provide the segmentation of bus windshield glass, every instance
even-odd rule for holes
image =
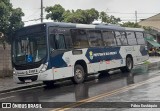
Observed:
[[[42,60],[46,56],[47,52],[46,43],[46,38],[45,33],[32,33],[32,34],[20,36],[21,37],[15,37],[14,41],[13,42],[13,62],[16,64],[25,64],[34,62],[38,62]]]

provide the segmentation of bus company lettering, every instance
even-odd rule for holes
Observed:
[[[116,55],[118,53],[116,52],[105,52],[103,53],[97,53],[93,54],[94,57],[103,56],[112,55]]]

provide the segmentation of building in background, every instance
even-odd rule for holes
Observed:
[[[160,13],[158,14],[157,14],[146,19],[142,19],[138,24],[142,26],[149,27],[150,27],[151,30],[147,31],[148,35],[147,33],[147,39],[146,39],[148,43],[149,48],[152,47],[158,47],[159,49],[160,43]]]

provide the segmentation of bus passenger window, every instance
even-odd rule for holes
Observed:
[[[55,44],[55,39],[54,41],[55,35],[54,34],[50,34],[49,40],[50,44],[50,51],[53,51],[51,50],[56,49]]]
[[[95,30],[90,30],[88,31],[89,43],[91,47],[99,46],[102,46],[102,40],[101,35],[101,31]]]
[[[66,49],[64,35],[62,34],[50,34],[50,51],[54,50],[55,49]]]
[[[71,29],[71,36],[73,44],[73,47],[76,48],[85,48],[89,47],[88,39],[87,38],[86,31],[81,29]]]
[[[56,49],[66,49],[64,35],[62,34],[56,34],[55,39],[55,41]]]
[[[145,44],[145,39],[144,41],[143,33],[141,32],[136,32],[136,36],[138,44]]]
[[[107,46],[115,46],[116,44],[116,42],[114,36],[114,32],[112,31],[103,31],[103,37],[104,45]]]
[[[131,45],[137,45],[137,41],[135,35],[135,33],[133,32],[126,32],[127,36],[128,44]]]
[[[115,36],[117,43],[117,45],[123,45],[122,41],[121,40],[121,36],[120,32],[116,31],[115,32]]]

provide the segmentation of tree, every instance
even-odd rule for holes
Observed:
[[[122,24],[121,25],[121,26],[126,27],[139,28],[143,27],[137,23],[131,22],[126,22]]]
[[[106,24],[109,18],[109,16],[103,11],[101,12],[100,13],[99,18],[103,21],[101,22],[106,22]]]
[[[64,22],[79,23],[86,24],[90,24],[95,20],[93,19],[98,19],[99,15],[99,12],[93,8],[92,9],[84,10],[78,9],[75,11],[72,10],[72,12],[68,11],[64,12],[63,16],[64,20]]]
[[[107,12],[102,11],[101,13],[100,11],[100,16],[99,17],[102,21],[102,22],[114,24],[118,24],[121,20],[120,18],[117,18],[112,15],[110,16],[105,13]]]
[[[24,23],[22,21],[22,16],[24,16],[24,14],[20,8],[15,9],[13,8],[11,2],[10,4],[10,0],[0,0],[0,16],[1,14],[0,21],[0,31],[6,36],[4,37],[8,39],[7,40],[11,39],[12,35],[14,32],[16,30],[24,26]]]
[[[91,24],[95,19],[97,20],[99,16],[99,12],[93,8],[85,11],[86,13],[85,17],[86,15],[86,22],[87,24]]]
[[[22,8],[15,8],[17,9],[13,9],[12,12],[12,13],[9,19],[10,24],[8,28],[7,34],[9,37],[13,35],[15,31],[19,29],[24,26],[24,22],[22,22],[22,16],[24,16],[24,14],[21,9]],[[9,42],[11,39],[12,38],[8,38]]]
[[[85,10],[79,9],[75,10],[77,11],[71,10],[71,11],[69,10],[64,11],[66,10],[60,5],[58,4],[50,7],[48,7],[44,10],[47,12],[46,18],[49,19],[54,20],[60,22],[69,22],[74,23],[91,24],[95,19],[96,21],[99,17],[103,19],[101,20],[104,22],[115,24],[117,24],[121,21],[120,18],[116,18],[113,16],[108,16],[105,12],[101,12],[99,15],[99,12],[95,9],[93,8]]]
[[[57,4],[53,6],[51,6],[46,8],[45,10],[48,14],[46,16],[47,19],[51,18],[49,19],[54,20],[60,22],[64,19],[63,18],[62,16],[65,11],[65,10],[61,5]]]

